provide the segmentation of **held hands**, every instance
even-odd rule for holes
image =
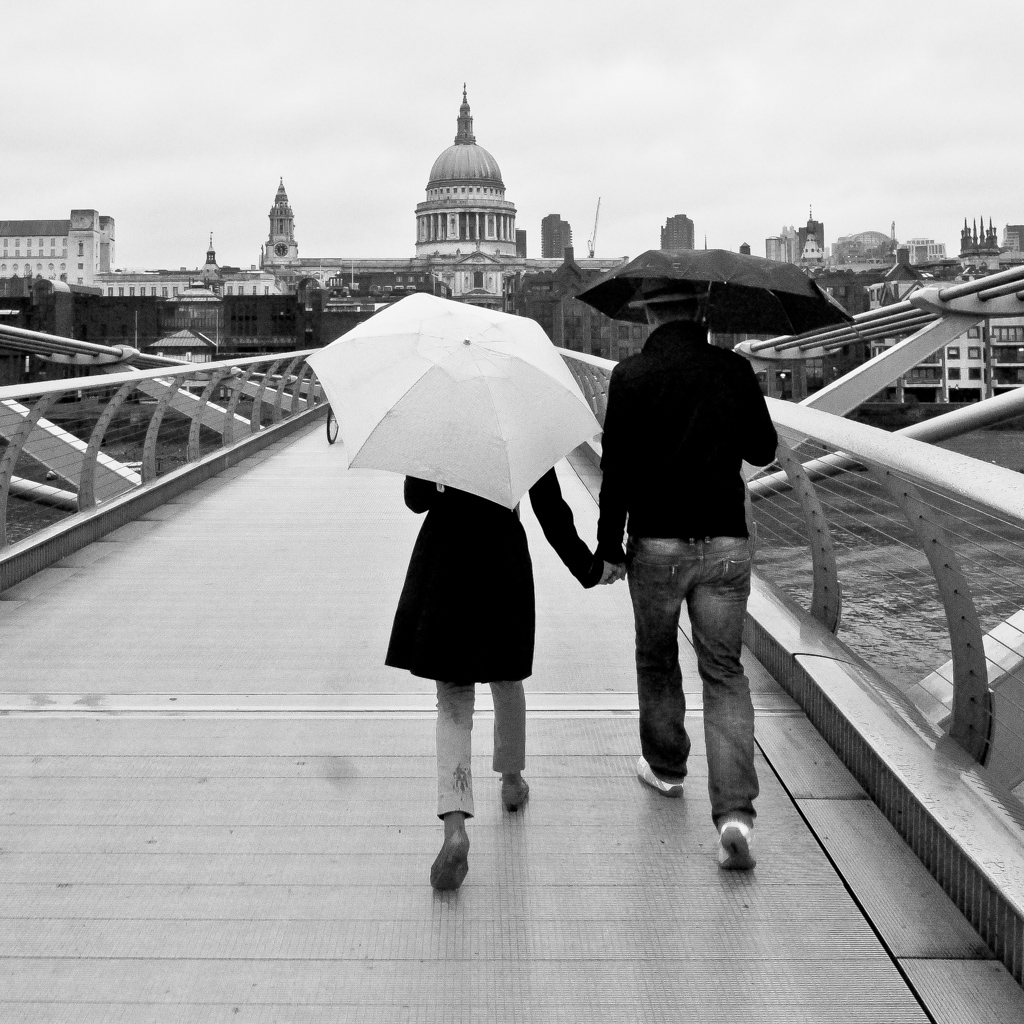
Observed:
[[[611,584],[625,578],[626,574],[626,566],[604,561],[604,565],[602,575],[599,581],[599,585]]]

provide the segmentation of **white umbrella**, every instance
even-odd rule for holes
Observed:
[[[378,313],[309,358],[336,415],[350,467],[384,469],[433,481],[477,494],[511,509],[543,474],[574,448],[601,429],[567,367],[539,324],[529,319],[418,293],[406,297]]]

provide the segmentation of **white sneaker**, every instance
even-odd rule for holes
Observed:
[[[720,843],[718,851],[718,862],[720,867],[727,870],[751,870],[757,863],[752,851],[753,842],[752,827],[736,819],[728,819],[722,823],[720,830]]]
[[[683,792],[683,782],[670,783],[660,778],[654,773],[646,759],[641,756],[637,763],[637,775],[640,780],[667,797],[680,797]]]

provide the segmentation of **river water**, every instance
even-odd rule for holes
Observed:
[[[931,569],[901,510],[863,473],[847,473],[833,480],[815,484],[830,526],[843,597],[843,614],[838,636],[858,654],[904,689],[945,663],[951,656],[946,619]],[[986,521],[949,503],[942,503],[936,514],[955,546],[985,631],[1024,605],[1024,550],[1016,530]],[[806,607],[810,607],[811,562],[802,515],[790,496],[753,506],[758,528],[757,570]],[[943,443],[941,447],[1017,471],[1024,471],[1024,433],[1013,431],[980,431]]]

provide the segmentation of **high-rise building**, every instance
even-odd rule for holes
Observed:
[[[779,262],[792,263],[796,261],[801,252],[797,249],[798,236],[796,230],[792,227],[783,227],[778,236],[771,236],[765,239],[765,254],[767,259]]]
[[[546,258],[563,258],[565,249],[572,246],[572,231],[569,223],[561,219],[559,214],[550,214],[541,221],[541,257]]]
[[[661,250],[694,249],[694,223],[684,213],[667,218],[665,225],[661,229],[661,241],[660,246]]]
[[[1015,251],[1024,251],[1024,225],[1017,225],[1007,224],[1004,231],[1003,248]]]

